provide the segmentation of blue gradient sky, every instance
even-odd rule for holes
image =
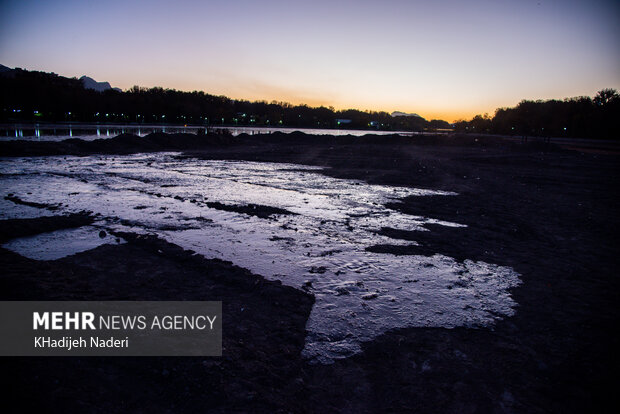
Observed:
[[[263,99],[360,109],[415,112],[427,118],[442,118],[450,121],[516,104],[522,99],[542,99],[594,94],[604,87],[620,88],[620,2],[595,0],[553,1],[538,0],[420,1],[293,1],[268,0],[258,1],[141,1],[137,0],[75,1],[0,0],[0,63],[12,67],[55,72],[65,76],[87,75],[125,89],[135,85],[195,90],[253,100]]]

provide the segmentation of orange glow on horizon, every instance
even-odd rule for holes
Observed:
[[[581,0],[567,8],[562,2],[421,1],[361,2],[209,1],[154,2],[148,6],[136,0],[93,2],[52,0],[44,2],[0,2],[0,50],[4,66],[58,73],[68,77],[87,76],[126,90],[134,85],[157,86],[185,91],[197,90],[234,99],[275,101],[348,109],[416,113],[428,120],[441,119],[450,122],[486,113],[492,117],[497,107],[515,107],[522,99],[560,99],[577,96],[592,96],[604,88],[620,89],[619,24],[618,2],[589,2]]]
[[[492,117],[498,107],[481,107],[464,110],[456,110],[442,109],[440,105],[435,104],[432,108],[425,109],[423,105],[417,107],[406,105],[401,106],[388,103],[384,106],[377,104],[354,104],[321,97],[318,93],[311,91],[299,91],[289,88],[262,85],[249,88],[244,87],[214,88],[195,88],[189,82],[185,81],[176,85],[166,86],[155,84],[146,88],[157,87],[168,88],[186,92],[200,91],[215,96],[224,96],[231,99],[255,102],[264,101],[269,103],[273,101],[287,103],[295,106],[300,105],[306,105],[310,107],[332,107],[337,111],[352,109],[362,111],[391,113],[395,111],[417,114],[429,121],[437,119],[452,123],[461,120],[469,120],[478,114],[482,115],[488,113]],[[113,86],[119,86],[125,91],[134,85],[130,82],[111,82]],[[512,105],[501,105],[504,106],[514,106],[517,102]]]

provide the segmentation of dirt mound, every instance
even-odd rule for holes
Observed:
[[[4,156],[29,156],[62,155],[116,154],[128,154],[142,152],[178,151],[193,149],[203,149],[211,146],[228,145],[238,142],[236,138],[226,135],[206,134],[208,135],[180,134],[153,133],[142,137],[130,134],[122,134],[113,138],[88,141],[75,138],[58,142],[46,141],[37,142],[18,140],[0,142],[0,153]]]

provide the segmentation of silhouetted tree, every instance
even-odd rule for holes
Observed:
[[[610,138],[620,138],[620,129],[617,124],[620,117],[620,97],[617,91],[613,89],[602,89],[593,98],[587,97],[578,97],[561,100],[533,101],[523,100],[514,108],[498,108],[492,120],[486,116],[477,115],[470,121],[459,121],[454,124],[457,131],[472,132],[491,132],[501,134],[529,135],[538,136]]]
[[[620,98],[618,92],[614,89],[607,88],[609,89],[604,89],[600,91],[596,95],[593,100],[596,105],[600,106],[604,106],[612,103]]]

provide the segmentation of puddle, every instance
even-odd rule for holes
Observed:
[[[67,229],[44,233],[34,236],[14,239],[1,246],[26,257],[37,260],[54,260],[92,249],[104,244],[113,244],[124,243],[123,240],[109,234],[100,233],[102,229],[94,226],[85,226],[75,229]]]
[[[315,294],[316,302],[308,322],[304,356],[322,364],[360,352],[360,344],[396,327],[484,327],[503,317],[513,315],[515,303],[507,291],[519,283],[518,275],[512,269],[481,262],[466,261],[462,264],[446,256],[397,256],[364,251],[366,247],[379,244],[416,244],[411,241],[391,239],[376,233],[383,227],[404,230],[429,231],[423,227],[426,223],[455,227],[455,238],[466,226],[425,217],[408,215],[386,208],[385,204],[410,196],[440,195],[452,198],[455,193],[399,187],[371,185],[361,181],[330,178],[320,173],[321,168],[288,164],[180,159],[171,153],[121,156],[60,157],[4,159],[0,165],[0,196],[13,193],[25,201],[59,206],[57,213],[87,211],[101,214],[108,229],[154,233],[167,240],[210,258],[224,259],[266,277]],[[0,204],[2,218],[19,216],[18,208]],[[265,210],[265,214],[251,214],[254,208]]]

